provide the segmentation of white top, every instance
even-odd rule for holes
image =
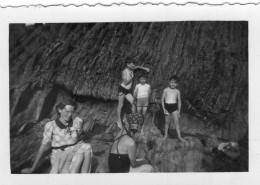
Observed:
[[[148,97],[150,88],[150,85],[149,84],[145,84],[143,85],[139,83],[140,84],[137,84],[135,88],[134,93],[137,93],[137,98],[141,98]]]
[[[127,79],[128,80],[132,79],[134,76],[134,75],[133,71],[130,70],[126,68],[123,72],[124,73],[126,73]],[[132,86],[132,82],[131,82],[127,85],[124,84],[124,82],[122,82],[121,85],[123,87],[126,89],[130,90]]]

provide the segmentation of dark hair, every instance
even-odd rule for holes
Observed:
[[[136,64],[136,61],[133,59],[129,57],[128,56],[125,60],[127,61],[125,61],[126,65],[131,63]]]
[[[66,105],[69,105],[74,106],[75,110],[76,109],[76,105],[77,106],[75,102],[73,100],[69,99],[66,99],[62,100],[58,105],[57,103],[56,109],[59,115],[59,109],[64,109]]]
[[[179,77],[175,75],[172,75],[169,80],[170,81],[174,80],[176,83],[179,83]]]
[[[148,78],[148,77],[147,73],[143,72],[142,72],[139,77],[139,79],[142,77],[146,79]]]

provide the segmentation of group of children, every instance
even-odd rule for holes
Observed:
[[[119,128],[122,128],[121,111],[125,97],[131,103],[132,107],[132,113],[135,113],[137,108],[137,113],[141,114],[145,117],[147,110],[149,102],[149,98],[151,93],[151,89],[150,85],[146,83],[147,79],[147,74],[151,69],[139,66],[135,66],[134,61],[130,59],[127,63],[126,68],[122,72],[122,82],[118,90],[118,99],[119,101],[117,111],[118,115],[118,119],[117,123]],[[161,100],[162,105],[165,116],[166,123],[165,124],[165,130],[163,139],[165,140],[168,136],[168,130],[170,122],[170,118],[173,117],[176,128],[177,134],[180,141],[185,142],[185,141],[181,136],[179,123],[181,107],[181,102],[180,91],[177,89],[179,78],[174,75],[169,78],[169,86],[163,90],[163,94]],[[141,69],[147,72],[140,75],[139,83],[134,89],[133,96],[131,93],[132,86],[132,82],[134,77],[134,70]]]

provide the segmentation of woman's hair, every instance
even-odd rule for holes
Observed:
[[[64,99],[66,100],[62,100],[58,105],[57,103],[56,110],[58,113],[59,115],[59,109],[64,109],[66,105],[69,105],[74,106],[75,110],[76,108],[76,104],[73,100],[69,99]]]

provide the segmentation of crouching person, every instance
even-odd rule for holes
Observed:
[[[57,105],[57,111],[59,115],[58,119],[46,123],[41,146],[37,154],[34,162],[32,168],[26,168],[21,171],[23,173],[33,173],[37,168],[42,157],[44,153],[48,147],[48,143],[51,142],[52,147],[51,162],[52,168],[50,173],[89,173],[91,168],[92,150],[91,145],[83,142],[84,141],[79,141],[78,138],[82,131],[83,120],[77,116],[72,122],[72,117],[74,112],[76,108],[76,104],[70,100],[65,100]]]
[[[130,131],[129,133],[123,125],[123,128],[116,136],[109,155],[108,162],[109,168],[111,173],[126,173],[131,172],[129,173],[142,172],[153,172],[153,168],[152,166],[148,164],[144,164],[139,166],[138,163],[142,163],[140,159],[136,159],[136,148],[137,150],[136,144],[133,138],[132,138],[135,133],[136,129],[133,127],[129,127]]]

